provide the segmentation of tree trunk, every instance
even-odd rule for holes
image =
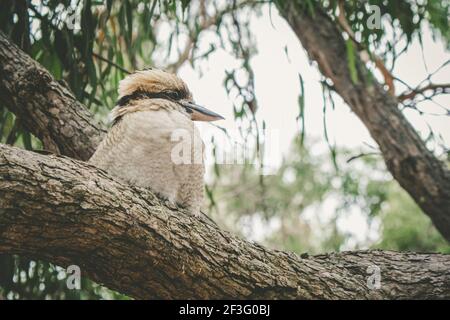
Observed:
[[[399,109],[397,100],[382,88],[380,84],[374,79],[370,79],[369,72],[357,56],[357,82],[352,81],[347,56],[345,41],[334,22],[317,6],[312,14],[308,7],[299,1],[278,1],[278,7],[281,14],[287,21],[302,43],[312,60],[316,60],[323,75],[332,80],[334,89],[345,101],[366,126],[374,140],[378,143],[387,166],[393,176],[431,219],[435,226],[446,239],[450,242],[450,172],[446,165],[437,159],[429,150]]]
[[[0,144],[0,253],[14,254],[47,260],[62,266],[73,264],[80,266],[82,274],[113,289],[136,298],[205,298],[351,299],[434,298],[450,298],[450,255],[399,253],[387,251],[360,251],[300,257],[294,254],[271,250],[238,238],[201,219],[189,215],[181,209],[167,207],[149,191],[120,183],[91,165],[64,157],[46,156]]]
[[[44,148],[55,153],[65,155],[86,161],[92,155],[104,134],[104,130],[94,121],[91,113],[80,103],[74,97],[70,90],[53,79],[49,72],[7,39],[5,35],[0,30],[0,90],[1,102],[19,118],[22,125],[30,132],[36,136],[43,142]]]

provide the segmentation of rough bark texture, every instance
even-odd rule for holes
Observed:
[[[74,264],[80,265],[83,275],[136,298],[324,298],[328,299],[379,298],[450,298],[450,255],[362,251],[314,256],[301,258],[294,254],[266,249],[256,244],[244,241],[203,220],[187,215],[183,210],[167,207],[150,192],[119,183],[103,172],[85,163],[59,156],[45,156],[0,144],[0,253],[11,253],[47,260],[63,266]],[[367,269],[374,265],[380,268],[381,289],[369,289],[367,282],[371,275]]]
[[[100,125],[95,122],[92,115],[82,104],[78,102],[70,91],[52,78],[49,72],[7,39],[5,35],[0,30],[0,91],[1,103],[13,112],[20,119],[20,123],[43,142],[44,148],[55,153],[65,155],[82,160],[86,160],[92,155],[101,139],[104,132]]]
[[[311,58],[317,62],[322,73],[333,81],[334,88],[366,126],[374,140],[378,143],[388,168],[394,177],[431,219],[436,227],[446,239],[450,242],[450,170],[432,154],[399,109],[397,100],[383,89],[375,79],[371,79],[365,66],[357,58],[357,84],[352,81],[348,62],[345,42],[335,23],[318,7],[314,9],[314,15],[301,1],[279,1],[279,7],[280,11],[300,40]]]

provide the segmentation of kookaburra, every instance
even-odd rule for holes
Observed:
[[[203,199],[204,181],[203,143],[198,130],[192,121],[212,121],[224,118],[219,115],[194,103],[192,95],[184,81],[175,75],[164,71],[152,69],[147,69],[130,74],[119,83],[119,99],[116,106],[111,113],[112,126],[89,162],[128,183],[147,188],[171,202],[186,207],[192,214],[199,214]]]

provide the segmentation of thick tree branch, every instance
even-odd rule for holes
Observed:
[[[398,108],[398,100],[389,94],[370,76],[365,66],[357,57],[357,82],[353,82],[348,65],[345,42],[335,23],[318,7],[314,8],[313,15],[306,6],[299,1],[278,2],[281,15],[285,17],[307,51],[311,59],[316,60],[322,73],[332,81],[335,89],[365,125],[374,139],[379,145],[388,168],[394,177],[411,196],[431,219],[436,227],[446,239],[450,241],[450,172],[447,167],[434,156],[426,147],[424,143]]]
[[[70,91],[52,78],[49,72],[7,39],[5,35],[0,31],[0,92],[1,102],[18,117],[25,128],[39,138],[44,143],[44,148],[55,153],[67,155],[78,159],[87,160],[95,150],[104,132],[102,128],[93,120],[93,116],[82,104],[78,102]]]
[[[450,298],[450,255],[362,251],[323,255],[301,258],[297,255],[268,249],[240,239],[199,218],[190,216],[180,209],[166,207],[150,192],[117,182],[105,173],[85,163],[59,156],[46,156],[0,144],[0,252],[42,259],[64,266],[75,264],[81,266],[82,274],[111,288],[136,298],[326,298],[330,299],[375,298]],[[369,289],[371,273],[380,268],[380,289]]]

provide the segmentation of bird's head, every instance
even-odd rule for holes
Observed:
[[[133,105],[136,101],[148,99],[158,99],[159,107],[166,108],[177,109],[184,112],[194,121],[213,121],[225,118],[216,113],[196,104],[193,99],[192,95],[184,81],[174,74],[156,69],[144,69],[146,70],[137,71],[129,75],[119,83],[119,99],[115,108],[113,117],[116,119],[126,112],[126,108]]]

